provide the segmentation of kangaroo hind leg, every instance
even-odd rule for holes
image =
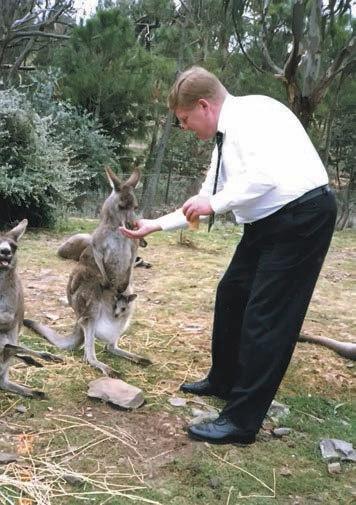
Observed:
[[[145,366],[152,364],[152,361],[148,358],[126,351],[118,347],[117,342],[114,344],[110,344],[106,346],[107,351],[114,355],[118,356],[138,364]]]
[[[112,377],[118,377],[121,375],[119,373],[107,365],[98,360],[96,356],[95,347],[95,326],[92,322],[86,321],[81,324],[84,334],[84,347],[85,359],[89,364],[95,368],[99,369],[104,375]]]
[[[23,385],[19,384],[13,382],[8,379],[8,373],[7,369],[0,375],[0,389],[12,393],[31,398],[40,399],[44,399],[47,397],[43,391],[35,390]],[[8,368],[6,364],[5,367]]]

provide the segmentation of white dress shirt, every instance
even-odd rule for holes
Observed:
[[[227,95],[221,109],[218,121],[218,131],[223,133],[222,155],[216,195],[212,195],[217,161],[217,146],[213,151],[209,170],[198,194],[209,197],[211,206],[217,215],[232,210],[237,223],[251,223],[274,213],[286,204],[313,189],[328,184],[328,176],[321,160],[308,135],[294,113],[283,104],[267,96],[253,95],[238,97]],[[181,209],[156,219],[164,231],[179,228],[188,225]]]

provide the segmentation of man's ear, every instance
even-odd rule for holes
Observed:
[[[197,101],[198,105],[199,104],[202,109],[206,110],[210,108],[210,102],[205,99],[202,98]]]

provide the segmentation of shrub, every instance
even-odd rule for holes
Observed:
[[[26,217],[29,221],[30,226],[53,226],[59,216],[71,203],[73,199],[73,182],[77,176],[76,169],[70,166],[71,148],[58,141],[50,134],[53,121],[51,117],[40,117],[24,95],[12,89],[0,92],[0,224],[6,227],[15,221]]]

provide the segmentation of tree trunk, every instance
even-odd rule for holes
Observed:
[[[145,217],[152,217],[152,208],[154,204],[155,200],[160,173],[163,160],[165,152],[167,146],[172,125],[173,118],[173,114],[170,110],[167,115],[162,135],[159,141],[157,148],[157,153],[155,161],[153,167],[153,172],[150,176],[147,184],[145,193],[142,198],[141,207],[142,212]]]
[[[144,216],[150,218],[152,215],[152,208],[154,204],[157,191],[158,183],[165,152],[168,142],[174,117],[173,111],[169,110],[167,114],[163,132],[158,144],[156,154],[156,158],[153,166],[153,170],[147,182],[146,189],[142,197],[141,208]],[[178,56],[176,77],[178,75],[183,61],[183,56],[185,36],[185,31],[186,27],[184,22],[181,27],[179,52]]]
[[[147,189],[149,177],[152,167],[154,152],[156,147],[159,128],[159,122],[160,118],[158,110],[158,106],[156,109],[154,123],[149,150],[146,160],[144,170],[143,186],[142,190],[141,203],[144,200]]]

